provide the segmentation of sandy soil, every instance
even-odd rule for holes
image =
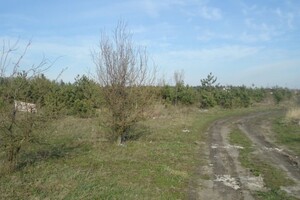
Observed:
[[[243,199],[247,200],[254,199],[253,194],[254,191],[265,190],[264,185],[263,178],[254,176],[246,169],[242,167],[238,160],[238,150],[244,147],[230,145],[228,141],[229,134],[232,128],[236,126],[250,138],[255,148],[255,153],[262,158],[267,160],[275,166],[280,168],[285,172],[287,176],[295,181],[296,185],[292,187],[282,188],[290,194],[300,198],[300,162],[299,158],[288,151],[283,147],[276,146],[273,141],[270,125],[270,119],[279,111],[270,111],[268,112],[261,112],[238,117],[233,117],[215,121],[209,128],[207,132],[209,141],[203,145],[205,146],[204,150],[205,158],[208,162],[207,165],[199,167],[197,178],[193,183],[189,193],[189,199],[208,199],[212,200],[217,199]]]

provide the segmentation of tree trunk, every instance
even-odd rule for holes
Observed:
[[[125,134],[123,133],[119,135],[117,139],[117,145],[119,146],[124,144],[125,142]]]
[[[117,139],[117,144],[118,146],[122,145],[122,135],[119,135]]]

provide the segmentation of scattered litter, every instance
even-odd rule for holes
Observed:
[[[182,132],[185,133],[189,133],[191,131],[187,129],[183,129]]]
[[[231,148],[240,149],[244,149],[244,147],[236,145],[228,145],[223,148]]]
[[[206,109],[200,109],[199,112],[204,113],[208,112],[210,110]]]
[[[275,148],[271,148],[265,147],[263,148],[267,151],[275,151],[282,152],[283,150],[284,149]]]
[[[217,144],[212,144],[211,147],[212,149],[221,148],[229,149],[230,148],[240,149],[244,149],[244,147],[236,145],[232,145],[220,146]]]
[[[240,187],[237,180],[229,175],[216,175],[216,179],[214,181],[218,182],[222,182],[225,185],[234,189],[235,190],[241,189],[240,188]]]

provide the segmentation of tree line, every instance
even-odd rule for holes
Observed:
[[[263,101],[270,100],[274,101],[277,104],[285,100],[289,100],[292,96],[292,91],[287,88],[278,87],[268,88],[257,87],[235,86],[223,86],[217,83],[217,77],[210,73],[206,78],[200,79],[200,86],[193,86],[185,85],[182,80],[176,82],[175,86],[166,85],[162,86],[160,94],[161,94],[160,98],[162,98],[166,104],[179,105],[177,104],[186,105],[195,105],[200,108],[205,109],[212,108],[218,106],[222,108],[229,109],[245,107],[251,106],[257,103],[262,103]]]
[[[12,103],[14,99],[26,102],[35,103],[40,111],[46,113],[48,117],[53,118],[66,115],[70,115],[82,117],[91,117],[95,116],[97,110],[106,106],[103,93],[103,87],[93,79],[85,75],[78,75],[75,79],[73,83],[61,81],[54,81],[49,79],[43,74],[28,78],[22,73],[17,76],[12,78],[0,77],[0,93],[2,104],[4,100],[9,100],[6,102]],[[205,78],[200,80],[200,86],[193,86],[185,85],[183,81],[172,85],[167,84],[159,86],[139,86],[150,90],[153,96],[151,100],[157,103],[161,102],[166,105],[193,105],[203,109],[212,108],[218,106],[222,108],[233,108],[248,107],[256,103],[263,102],[266,98],[270,98],[277,104],[292,97],[292,91],[287,88],[278,87],[268,88],[249,87],[243,86],[223,86],[215,83],[217,78],[211,73]],[[7,90],[14,91],[11,87],[19,88],[17,93],[8,94]],[[122,93],[118,102],[125,100]],[[17,87],[22,84],[21,88]]]

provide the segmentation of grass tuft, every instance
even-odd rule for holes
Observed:
[[[300,140],[300,129],[298,123],[293,123],[295,122],[285,120],[285,118],[283,117],[277,117],[273,122],[273,131],[275,134],[275,138],[277,143],[281,145],[283,145],[296,154],[296,156],[300,156],[300,144],[299,146]]]
[[[300,126],[300,107],[294,107],[289,109],[288,110],[286,114],[286,119],[289,121],[295,121],[299,123]]]

